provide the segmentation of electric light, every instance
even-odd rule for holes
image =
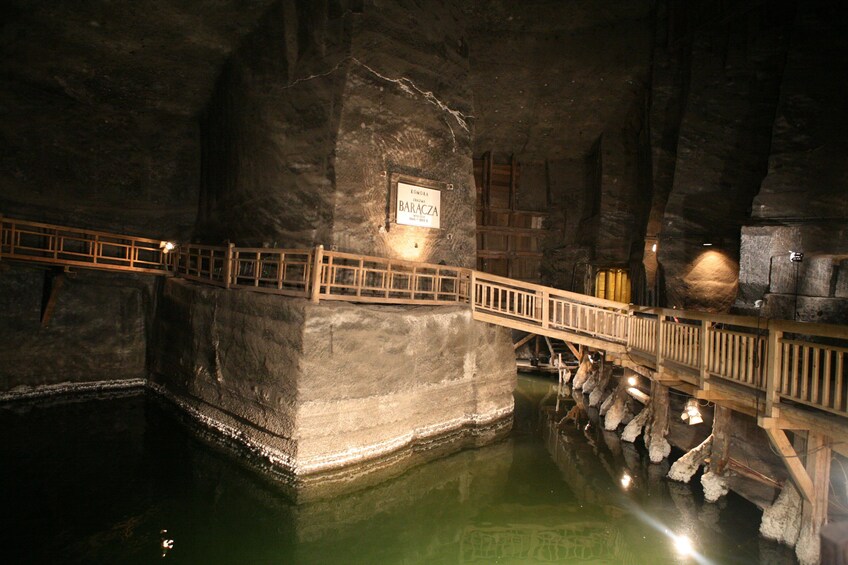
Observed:
[[[163,251],[163,253],[167,253],[175,249],[176,248],[176,244],[172,242],[168,241],[162,241],[159,246]]]
[[[691,555],[695,552],[691,540],[687,536],[683,535],[673,535],[674,544],[676,551],[682,555],[686,556]]]
[[[631,486],[632,482],[632,478],[628,473],[624,473],[622,476],[620,481],[623,488],[627,489]]]
[[[711,247],[713,244],[710,242],[706,242],[702,244],[704,245],[702,246],[707,247]]]
[[[688,421],[689,425],[696,425],[702,423],[703,419],[695,399],[689,399],[681,415],[681,419],[684,421]]]
[[[651,248],[652,253],[657,251],[657,245],[658,244],[654,243]]]
[[[632,387],[637,385],[638,380],[637,379],[635,376],[629,376],[627,380],[628,385]]]

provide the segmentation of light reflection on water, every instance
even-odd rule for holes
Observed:
[[[706,504],[696,489],[663,480],[668,464],[650,465],[641,450],[596,427],[585,412],[573,420],[559,421],[571,406],[553,415],[553,387],[549,380],[521,377],[516,395],[516,419],[513,433],[506,441],[481,449],[469,450],[414,468],[395,479],[343,497],[296,506],[289,502],[278,487],[223,453],[200,442],[152,398],[145,396],[54,405],[7,406],[0,409],[0,488],[4,509],[0,532],[3,562],[149,563],[155,559],[178,563],[470,563],[603,563],[607,564],[714,563],[794,563],[790,551],[757,538],[759,512],[732,496],[716,505]],[[696,555],[685,556],[675,549],[674,535],[691,539]]]

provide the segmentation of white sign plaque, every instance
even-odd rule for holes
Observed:
[[[396,224],[407,225],[430,228],[440,228],[440,191],[409,184],[402,182],[397,182]]]

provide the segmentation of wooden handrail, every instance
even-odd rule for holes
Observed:
[[[477,276],[478,280],[483,280],[511,285],[528,290],[544,291],[553,295],[585,304],[624,311],[628,311],[628,305],[621,302],[617,302],[574,292],[554,288],[491,274],[478,271]]]
[[[0,258],[63,266],[72,266],[103,270],[136,272],[154,274],[171,274],[171,261],[163,241],[154,239],[85,229],[81,229],[45,223],[13,219],[0,216]]]
[[[764,416],[769,417],[783,398],[848,418],[848,327],[683,310],[634,306],[460,267],[309,248],[287,249],[184,244],[169,255],[158,240],[0,217],[0,258],[99,269],[175,275],[207,284],[322,300],[419,305],[469,304],[476,319],[508,327],[556,337],[597,348],[648,355],[661,373],[669,364],[694,374],[702,388],[713,377],[765,392]]]

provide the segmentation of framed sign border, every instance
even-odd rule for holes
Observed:
[[[396,225],[407,225],[397,223],[397,187],[399,182],[433,190],[437,190],[441,193],[452,190],[453,185],[445,182],[394,172],[388,174],[389,188],[389,202],[386,219],[386,226],[387,230]],[[413,228],[429,229],[440,231],[444,229],[440,223],[440,227],[406,226]],[[444,207],[443,204],[440,193],[440,206]]]

